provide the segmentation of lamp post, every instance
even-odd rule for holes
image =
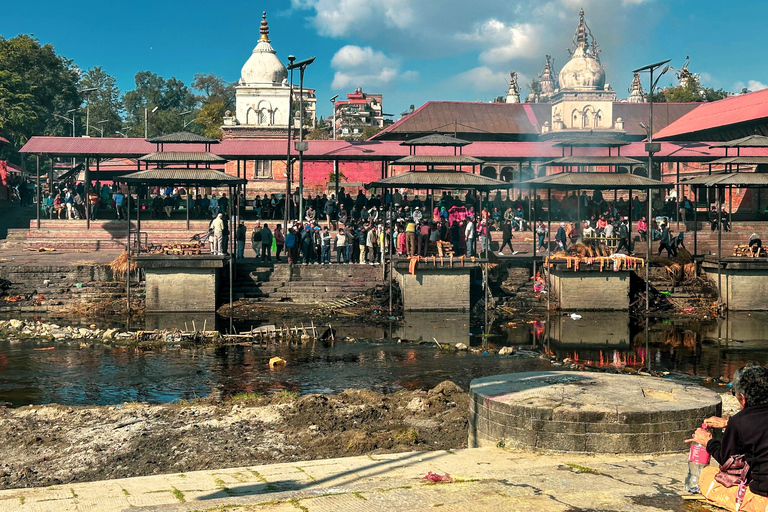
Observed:
[[[291,157],[291,131],[293,119],[292,109],[293,89],[293,64],[296,56],[288,55],[289,65],[287,68],[290,72],[289,85],[290,83],[288,118],[287,148],[286,169],[286,191],[285,204],[284,219],[286,234],[290,217],[291,195],[291,180],[292,176]]]
[[[104,132],[104,128],[99,126],[95,126],[91,125],[94,129],[99,130],[100,134],[100,137],[103,138]],[[102,120],[97,122],[94,124],[98,125],[109,122],[106,120]]]
[[[648,71],[650,76],[649,102],[649,122],[647,142],[645,148],[648,153],[648,178],[652,178],[653,158],[654,153],[660,151],[660,144],[653,142],[653,91],[658,81],[669,69],[668,63],[671,59],[655,63],[633,70],[634,73]],[[646,290],[646,314],[650,314],[650,276],[649,269],[652,239],[652,190],[649,186],[647,194],[648,229],[647,238],[647,245],[645,270]],[[654,82],[654,71],[662,65],[666,65],[658,76]]]
[[[302,61],[296,62],[291,62],[288,68],[292,71],[294,69],[299,69],[300,73],[300,86],[299,109],[299,140],[296,144],[296,148],[299,153],[299,207],[298,218],[303,219],[304,208],[303,189],[303,152],[307,149],[307,145],[304,141],[303,136],[303,120],[304,116],[303,103],[303,80],[306,67],[314,62],[315,56]],[[292,116],[291,122],[294,120]]]
[[[185,130],[187,126],[195,121],[194,118],[191,122],[186,122],[186,115],[193,113],[190,109],[189,111],[185,111],[178,114],[182,117],[183,127]]]
[[[128,136],[127,132],[120,131],[116,131],[113,133],[120,135],[124,138],[128,138]]]
[[[67,122],[71,122],[72,126],[72,137],[75,137],[75,113],[77,109],[69,109],[65,114],[65,115],[61,115],[54,113],[52,113],[53,116],[66,120]],[[71,113],[72,115],[71,121],[68,117],[65,116]]]
[[[90,93],[97,90],[96,86],[83,89],[79,90],[80,93],[84,93],[86,96],[86,132],[85,136],[89,138],[89,110],[90,104],[89,100],[90,96]]]
[[[338,94],[329,99],[333,106],[333,121],[331,127],[332,135],[332,139],[336,141],[335,120],[336,122],[335,105],[336,99],[338,98]]]
[[[149,114],[151,113],[155,113],[159,108],[160,107],[156,106],[150,112],[148,108],[145,107],[144,125],[145,131],[145,139],[149,138],[148,137],[148,124]]]

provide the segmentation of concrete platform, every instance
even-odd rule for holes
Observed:
[[[710,279],[719,287],[721,300],[725,303],[727,309],[733,311],[768,311],[768,301],[765,297],[768,293],[768,259],[764,258],[732,257],[725,257],[720,259],[720,275],[718,279],[718,262],[716,257],[706,257],[702,264],[702,268]]]
[[[722,404],[719,394],[696,385],[688,385],[670,380],[642,376],[578,372],[560,372],[550,371],[497,375],[473,380],[470,385],[470,420],[469,447],[476,447],[501,444],[510,447],[593,453],[655,453],[681,451],[687,446],[684,441],[706,417],[720,414]]]
[[[295,461],[279,464],[157,475],[113,480],[0,491],[0,510],[6,512],[119,511],[144,512],[220,511],[237,512],[337,511],[374,512],[460,511],[485,512],[571,512],[593,510],[648,512],[689,510],[681,497],[687,458],[685,454],[654,456],[629,456],[543,455],[493,448],[470,450],[411,452],[309,461]],[[454,483],[430,483],[422,478],[430,471],[440,474],[449,473]]]

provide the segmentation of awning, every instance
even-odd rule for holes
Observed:
[[[443,190],[479,190],[486,191],[490,190],[514,188],[516,184],[498,180],[485,176],[461,171],[447,170],[436,170],[432,171],[411,171],[403,173],[366,184],[364,188],[402,188],[428,190],[430,189]]]
[[[697,177],[687,180],[681,180],[681,184],[699,187],[728,186],[733,186],[746,188],[753,187],[768,187],[768,173],[742,172],[731,172],[727,173],[721,173]]]
[[[392,163],[392,165],[422,165],[426,166],[443,165],[463,166],[466,165],[481,165],[484,161],[474,157],[462,155],[449,156],[451,155],[441,156],[417,155],[411,155],[399,159]]]
[[[550,161],[541,165],[546,166],[620,166],[624,166],[643,165],[644,162],[632,158],[620,156],[565,156]]]
[[[521,183],[535,189],[581,190],[579,189],[594,190],[629,189],[636,190],[670,188],[675,185],[637,175],[625,173],[593,172],[564,172],[534,179]]]
[[[469,145],[472,142],[445,135],[437,134],[433,134],[401,142],[400,145],[405,146],[435,146],[458,147]]]
[[[582,136],[584,137],[569,138],[555,143],[554,146],[561,147],[619,147],[629,145],[630,142],[623,140],[606,137],[598,137]]]
[[[709,146],[711,148],[732,148],[749,147],[764,148],[768,147],[768,137],[760,135],[751,135],[749,136]]]
[[[176,169],[164,168],[166,169],[152,169],[134,172],[129,174],[125,174],[116,180],[128,183],[148,185],[184,185],[215,186],[244,184],[247,180],[226,174],[225,172],[211,169],[192,169],[188,168]]]
[[[209,152],[194,152],[172,151],[166,151],[164,152],[156,152],[148,154],[138,158],[139,161],[150,163],[187,163],[191,164],[198,163],[224,163],[228,161],[222,157]]]
[[[709,164],[713,165],[759,165],[768,164],[768,157],[762,156],[737,156],[735,157],[727,157],[714,160]]]
[[[147,139],[148,142],[157,144],[174,143],[195,143],[218,144],[219,140],[184,131]]]

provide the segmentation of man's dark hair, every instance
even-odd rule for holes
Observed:
[[[755,406],[768,404],[768,369],[760,365],[750,364],[739,370],[735,373],[732,385],[734,392],[745,396],[746,406]]]

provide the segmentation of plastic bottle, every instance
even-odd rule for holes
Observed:
[[[702,468],[708,465],[710,461],[710,456],[705,447],[697,442],[692,442],[690,446],[688,468],[688,473],[685,480],[685,488],[687,492],[696,494],[700,492],[699,485],[699,476]],[[701,428],[706,430],[709,427],[703,422]]]

